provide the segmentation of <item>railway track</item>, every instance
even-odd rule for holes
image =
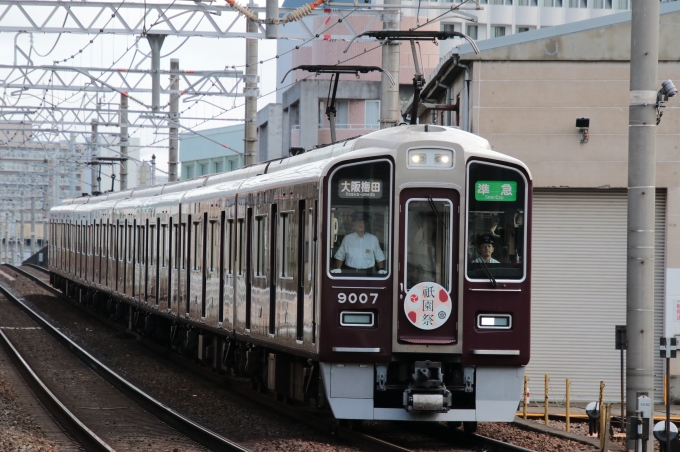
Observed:
[[[40,394],[40,401],[58,420],[60,427],[86,450],[100,451],[148,449],[150,443],[141,445],[140,441],[158,441],[152,449],[212,450],[244,452],[248,449],[213,432],[185,417],[154,399],[115,373],[54,327],[39,314],[13,295],[4,285],[0,283],[0,294],[27,315],[35,326],[13,326],[0,334],[5,349],[22,370],[22,376],[30,375],[26,382]],[[13,316],[6,311],[2,313],[4,319]],[[102,384],[101,378],[110,384]],[[14,268],[17,273],[26,274]],[[48,352],[40,353],[38,349]]]
[[[316,429],[330,433],[342,441],[355,445],[363,450],[408,452],[413,449],[384,438],[390,435],[375,435],[355,430],[339,424],[329,417],[320,416],[318,411],[304,407],[287,405],[278,402],[268,395],[254,391],[247,385],[237,379],[231,379],[229,386],[230,390],[257,403]],[[465,450],[478,450],[504,452],[534,452],[530,450],[477,435],[466,435],[461,430],[454,432],[442,425],[440,429],[435,429],[433,435],[440,443],[449,445],[448,451],[457,444],[465,444]],[[56,296],[69,301],[72,305],[112,327],[127,334],[131,334],[129,330],[124,326],[107,319],[103,318],[84,306],[62,295],[60,291],[53,288],[46,282],[45,273],[42,269],[9,267],[18,274],[25,276]],[[156,352],[160,353],[199,374],[217,383],[224,384],[225,376],[217,374],[180,355],[174,354],[169,354],[167,349],[140,335],[136,335],[137,340]]]

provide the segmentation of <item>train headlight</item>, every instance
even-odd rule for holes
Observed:
[[[439,154],[435,156],[435,163],[446,166],[450,166],[451,158],[449,155],[445,154]]]
[[[477,329],[510,329],[512,326],[512,316],[509,314],[479,314],[477,317]]]
[[[438,148],[417,147],[409,150],[407,154],[407,167],[415,169],[425,169],[448,170],[454,167],[455,163],[454,154],[453,150]]]

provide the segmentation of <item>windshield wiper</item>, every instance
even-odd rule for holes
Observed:
[[[479,259],[479,263],[481,263],[484,270],[489,280],[492,287],[497,287],[498,285],[495,279],[481,256],[477,251],[475,248],[475,253]]]
[[[431,196],[428,195],[427,198],[429,204],[431,209],[435,213],[437,221],[437,224],[439,224],[439,214],[437,209]]]

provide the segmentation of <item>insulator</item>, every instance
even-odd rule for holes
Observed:
[[[324,0],[316,0],[316,1],[302,6],[296,9],[285,16],[281,21],[283,24],[299,20],[308,15],[318,6],[322,4]]]
[[[231,7],[235,9],[249,19],[256,22],[261,22],[257,15],[251,11],[239,4],[234,0],[226,0],[226,1]]]

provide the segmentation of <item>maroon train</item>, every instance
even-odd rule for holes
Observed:
[[[434,126],[406,125],[387,129],[288,158],[271,161],[234,171],[160,186],[68,200],[51,210],[49,260],[53,284],[67,293],[142,332],[222,369],[250,376],[254,383],[291,399],[327,402],[337,419],[436,421],[464,422],[469,429],[478,421],[512,421],[521,396],[524,370],[530,355],[531,176],[523,163],[493,151],[485,139],[456,129]]]

